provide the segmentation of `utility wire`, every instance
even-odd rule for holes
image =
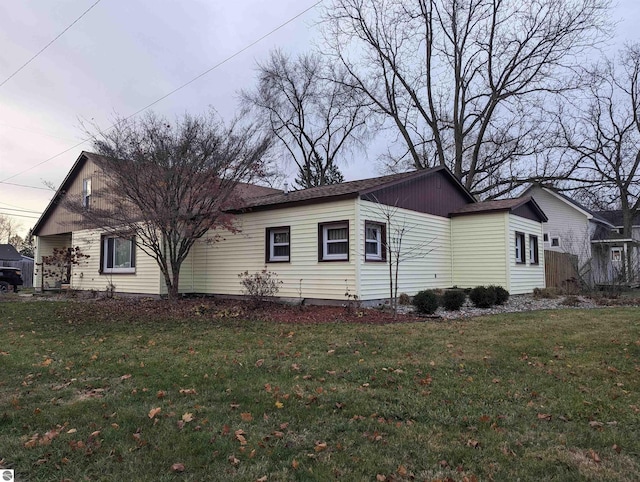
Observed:
[[[16,208],[2,207],[0,207],[0,210],[4,210],[21,212],[28,213],[36,214],[40,214],[40,211],[28,210]]]
[[[186,87],[207,74],[223,65],[292,22],[314,8],[323,1],[320,0],[309,7],[290,18],[270,31],[244,47],[188,81],[135,112],[124,118],[123,120],[128,120],[136,116],[165,99]],[[0,183],[5,183],[9,180],[21,175],[54,159],[75,149],[95,137],[95,136],[83,140],[67,149],[39,163],[2,180],[0,180]],[[99,133],[102,134],[112,129],[116,125],[115,123]]]
[[[44,187],[35,186],[31,186],[20,184],[8,182],[3,182],[3,184],[5,184],[18,187],[28,188],[35,189],[39,189],[43,190],[52,191],[52,189]]]
[[[8,216],[24,218],[37,219],[39,219],[39,216],[33,216],[25,215],[10,213],[6,213],[0,212],[0,214],[2,214]]]
[[[93,4],[86,10],[68,26],[59,34],[34,55],[0,84],[0,88],[4,85],[12,78],[22,70],[34,60],[65,33],[72,27],[102,0],[98,0]]]

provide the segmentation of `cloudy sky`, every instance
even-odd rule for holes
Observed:
[[[0,122],[0,213],[11,216],[21,224],[20,234],[24,235],[47,205],[54,193],[46,185],[58,186],[82,150],[90,150],[89,143],[77,146],[84,138],[80,120],[95,122],[102,127],[108,127],[114,114],[131,115],[216,65],[211,72],[153,106],[153,110],[171,117],[188,113],[201,113],[211,105],[225,118],[231,117],[236,109],[237,90],[254,86],[256,61],[264,60],[271,49],[278,47],[290,52],[309,49],[316,36],[314,24],[318,16],[317,0],[243,0],[228,2],[209,0],[170,1],[166,0],[23,0],[0,3],[0,85]],[[640,19],[640,1],[620,0],[612,16],[620,21],[613,49],[625,41],[640,41],[636,28]],[[376,175],[375,152],[343,169],[347,181]],[[82,17],[36,58],[9,80],[5,80],[84,13]],[[266,35],[264,39],[240,53],[244,48]]]

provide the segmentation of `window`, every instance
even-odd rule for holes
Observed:
[[[539,264],[538,240],[538,237],[534,235],[529,235],[529,256],[530,264]]]
[[[365,261],[386,261],[386,230],[383,224],[369,222],[365,222]]]
[[[620,263],[622,260],[622,248],[618,247],[612,247],[611,250],[611,261],[615,263]]]
[[[104,236],[102,240],[101,253],[101,273],[135,273],[135,244],[133,239],[129,239],[117,237],[112,237]]]
[[[343,222],[329,223],[326,224],[320,223],[318,235],[319,239],[319,261],[343,261],[349,259],[349,232],[348,221]]]
[[[515,235],[515,259],[516,263],[525,263],[525,237],[524,233],[516,232]]]
[[[83,208],[88,209],[90,208],[91,194],[91,178],[85,178],[83,180],[82,203]]]
[[[543,236],[543,241],[544,243],[548,243],[549,241],[549,237],[548,233],[544,233]]]
[[[281,227],[267,228],[266,233],[266,262],[290,262],[290,227],[286,227]]]
[[[552,237],[551,240],[551,246],[554,247],[560,247],[560,239],[557,237]]]

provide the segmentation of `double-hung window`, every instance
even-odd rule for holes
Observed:
[[[538,238],[538,237],[534,235],[529,235],[529,256],[530,264],[539,264]]]
[[[110,236],[104,236],[102,239],[101,254],[101,273],[135,273],[135,243],[133,239]]]
[[[384,224],[370,222],[365,222],[365,261],[382,261],[386,260],[386,240],[385,238],[386,232]]]
[[[347,221],[342,222],[328,223],[320,223],[318,232],[319,250],[319,261],[341,261],[349,259],[349,226]]]
[[[290,262],[290,226],[285,227],[281,227],[267,228],[266,233],[266,262]]]
[[[525,257],[525,237],[524,233],[516,232],[515,235],[515,260],[517,264],[523,264],[526,262]]]

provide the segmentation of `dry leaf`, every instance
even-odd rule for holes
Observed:
[[[229,462],[233,465],[235,466],[239,464],[240,462],[240,460],[233,455],[230,455],[228,458]]]
[[[281,402],[278,401],[276,402],[275,403],[276,408],[281,409],[284,407],[284,404]]]
[[[246,438],[243,436],[247,434],[242,430],[240,430],[242,429],[235,431],[235,437],[240,443],[243,446],[247,444]]]
[[[194,417],[192,413],[187,412],[182,415],[182,421],[184,421],[186,423],[193,421]]]
[[[70,429],[65,433],[69,434],[72,434],[77,432],[77,429],[73,428],[71,429]]]
[[[479,441],[475,440],[469,439],[467,443],[467,446],[474,448],[479,448],[480,446],[480,445]]]
[[[550,421],[552,417],[551,414],[539,413],[538,412],[537,417],[540,420],[545,420]]]
[[[185,468],[184,464],[180,463],[176,463],[171,466],[171,470],[175,472],[184,472]]]
[[[132,375],[130,374],[125,374],[120,377],[121,380],[126,380],[132,377]]]
[[[192,395],[197,393],[195,389],[180,389],[179,393],[181,394],[185,394]]]
[[[255,362],[255,366],[259,368],[260,367],[263,365],[265,360],[264,359],[260,359]]]
[[[160,399],[164,398],[166,396],[166,392],[162,390],[161,390],[157,392],[157,398]]]
[[[590,421],[589,424],[591,428],[599,428],[604,426],[605,425],[601,422],[597,421]]]
[[[397,470],[397,473],[401,476],[403,477],[407,475],[408,472],[407,471],[406,467],[402,465],[400,465]]]
[[[149,411],[148,416],[151,419],[153,419],[157,414],[161,412],[161,408],[159,407],[155,408],[153,408]]]
[[[381,474],[377,474],[376,477],[376,481],[379,482],[383,482],[387,481],[387,477],[385,475]]]
[[[291,464],[293,469],[297,469],[299,466],[299,462],[295,459],[294,459]]]
[[[243,412],[242,414],[241,412],[241,417],[242,421],[247,422],[251,422],[253,419],[252,414],[249,412]]]
[[[320,452],[326,450],[327,448],[327,443],[321,442],[316,442],[314,449],[316,452]]]
[[[601,462],[601,460],[598,454],[592,449],[590,449],[589,452],[589,456],[594,462],[599,463]]]
[[[257,479],[256,478],[256,482],[267,482],[268,478],[266,475]]]

